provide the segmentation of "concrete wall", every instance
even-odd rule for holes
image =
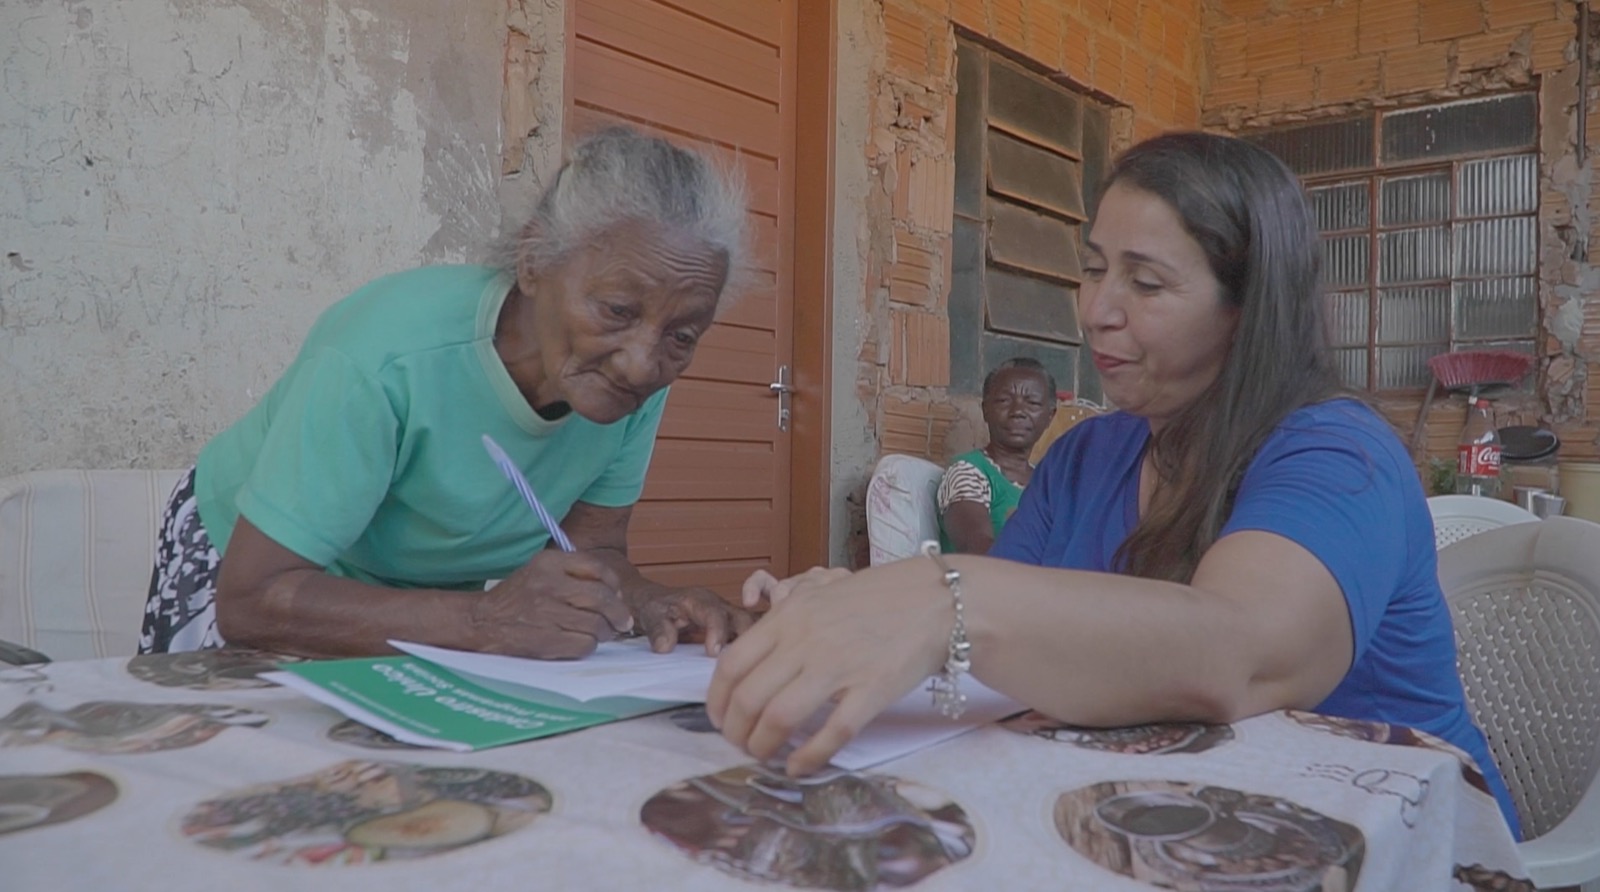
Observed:
[[[331,0],[319,3],[199,0],[131,4],[112,0],[6,0],[0,11],[0,253],[0,475],[47,467],[177,467],[187,465],[205,439],[243,413],[274,382],[318,312],[364,280],[418,264],[480,258],[508,209],[514,214],[557,149],[562,15],[555,0],[444,4],[421,0]],[[506,82],[533,88],[507,100]]]
[[[858,358],[867,347],[870,328],[865,322],[869,309],[861,298],[865,285],[865,264],[871,242],[872,219],[861,196],[869,194],[873,175],[862,147],[869,143],[868,127],[873,71],[882,71],[882,20],[877,0],[838,0],[835,114],[835,168],[833,239],[833,342],[831,375],[829,565],[853,567],[855,544],[865,527],[860,505],[865,481],[879,454],[874,407],[857,395]]]

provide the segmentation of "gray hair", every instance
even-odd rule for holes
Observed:
[[[722,291],[725,296],[744,268],[746,256],[746,198],[742,178],[703,153],[620,126],[603,129],[579,141],[511,245],[508,259],[516,270],[538,273],[549,270],[595,236],[620,224],[635,220],[655,224],[698,240],[726,259],[728,274]]]

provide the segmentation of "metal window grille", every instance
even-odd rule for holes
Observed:
[[[1080,350],[1081,336],[1076,315],[1076,293],[1081,282],[1080,233],[1109,162],[1109,109],[988,48],[958,40],[952,274],[949,307],[951,327],[951,387],[955,392],[977,393],[985,371],[1006,358],[1031,355],[1052,371],[1060,386],[1099,399],[1097,374]]]
[[[1486,348],[1533,350],[1538,329],[1538,208],[1537,101],[1534,93],[1514,93],[1272,130],[1248,136],[1284,159],[1305,180],[1323,240],[1322,275],[1329,337],[1345,383],[1374,392],[1426,387],[1429,357],[1450,350]]]

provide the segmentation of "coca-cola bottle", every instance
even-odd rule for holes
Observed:
[[[1456,493],[1497,498],[1500,491],[1501,441],[1489,413],[1489,402],[1478,397],[1469,404],[1467,418],[1458,447],[1458,462],[1456,484]]]

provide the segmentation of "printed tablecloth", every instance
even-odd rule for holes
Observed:
[[[701,708],[689,707],[539,741],[464,755],[395,743],[306,698],[254,678],[276,658],[230,651],[0,668],[0,886],[7,890],[433,890],[814,888],[1268,890],[1529,889],[1512,840],[1477,770],[1444,743],[1409,729],[1288,711],[1225,726],[1174,724],[1094,731],[1063,726],[1032,713],[864,772],[829,772],[797,781],[753,762],[710,731]]]

